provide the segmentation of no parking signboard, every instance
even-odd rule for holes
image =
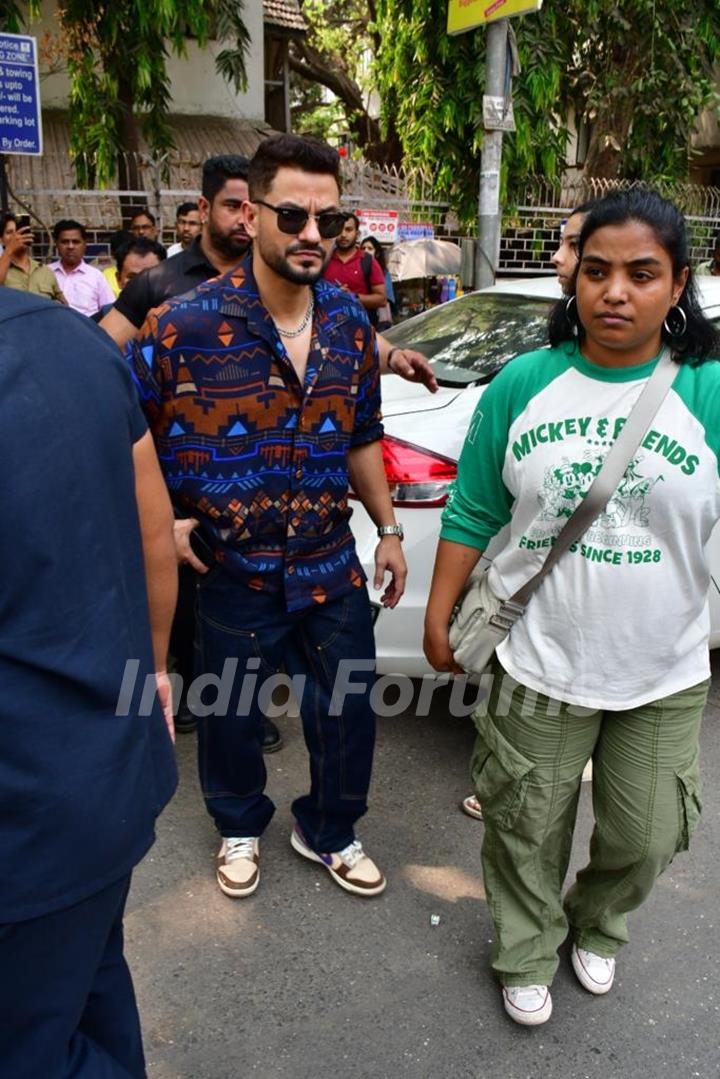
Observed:
[[[0,154],[42,155],[42,136],[36,38],[6,33],[0,33]]]
[[[360,221],[360,232],[362,239],[370,235],[376,238],[383,244],[394,244],[397,240],[398,211],[383,211],[366,209],[357,211],[357,216]]]

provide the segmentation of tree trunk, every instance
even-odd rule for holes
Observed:
[[[625,148],[632,125],[632,109],[624,94],[613,98],[600,108],[593,122],[587,156],[584,167],[585,175],[591,177],[617,179],[621,169]],[[628,83],[632,77],[632,69],[630,63],[626,64]]]
[[[140,167],[140,134],[138,122],[134,112],[134,104],[131,83],[120,75],[118,82],[118,99],[121,106],[119,128],[120,143],[123,148],[118,154],[118,190],[129,191],[143,191],[143,185]],[[147,197],[129,196],[120,200],[125,224],[127,210],[141,205],[147,207]]]
[[[345,72],[332,68],[324,57],[305,42],[293,45],[301,55],[291,51],[289,57],[290,70],[302,78],[326,86],[344,105],[350,131],[354,141],[369,162],[383,166],[400,165],[402,161],[402,149],[399,137],[394,129],[389,132],[387,138],[382,137],[378,120],[370,116],[364,105],[360,88]]]

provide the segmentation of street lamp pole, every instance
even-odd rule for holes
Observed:
[[[475,254],[475,289],[483,288],[494,284],[499,258],[501,221],[500,200],[500,174],[502,153],[503,119],[509,105],[505,100],[509,21],[506,17],[489,24],[487,28],[485,93],[483,99],[483,117],[484,135],[481,154],[481,165],[478,208],[478,241]]]

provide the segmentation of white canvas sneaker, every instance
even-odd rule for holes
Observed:
[[[503,993],[504,1006],[508,1015],[518,1024],[534,1026],[543,1024],[550,1018],[552,1011],[552,1002],[549,987],[541,985],[529,986],[503,986]]]
[[[579,947],[573,943],[571,954],[572,967],[581,985],[592,994],[599,995],[607,993],[612,987],[615,971],[615,959],[601,956]]]

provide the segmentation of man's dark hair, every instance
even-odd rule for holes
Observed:
[[[121,229],[116,231],[110,236],[109,243],[110,253],[114,260],[117,258],[118,250],[136,238],[129,230]]]
[[[56,244],[62,232],[69,231],[79,231],[83,240],[87,240],[87,231],[84,225],[73,219],[62,219],[54,225],[53,232],[53,237]]]
[[[156,226],[156,219],[153,213],[144,207],[140,207],[133,210],[130,215],[129,221],[131,226],[133,221],[140,217],[145,217],[149,219],[153,226]]]
[[[17,216],[12,211],[7,211],[0,214],[0,235],[4,232],[8,223],[13,222],[17,223]]]
[[[715,237],[714,244],[714,252],[720,252],[720,231],[718,231]]]
[[[353,221],[355,225],[356,231],[358,231],[360,227],[360,221],[358,217],[355,213],[348,213],[345,215],[346,221],[351,220]]]
[[[229,179],[241,179],[247,181],[250,162],[248,158],[241,155],[222,155],[207,159],[203,165],[202,176],[202,195],[211,203]]]
[[[268,193],[279,169],[285,167],[300,169],[306,172],[331,175],[340,188],[340,159],[337,151],[321,140],[312,136],[300,136],[292,134],[278,134],[267,138],[259,146],[250,164],[248,179],[250,198],[261,197]]]
[[[152,240],[147,237],[133,237],[120,247],[115,256],[117,269],[117,273],[120,274],[126,259],[129,254],[134,253],[143,256],[150,254],[155,254],[161,262],[167,257],[166,248],[156,240]]]
[[[198,203],[196,202],[187,201],[178,206],[176,212],[176,219],[186,215],[187,213],[198,210]]]
[[[678,207],[655,191],[643,188],[634,188],[627,191],[615,191],[598,200],[585,219],[578,241],[578,266],[570,282],[569,292],[551,311],[549,322],[549,337],[551,345],[556,346],[565,341],[571,341],[576,334],[582,339],[585,333],[584,328],[576,319],[577,304],[570,301],[575,297],[578,274],[586,242],[598,229],[635,222],[647,225],[670,259],[675,279],[687,266],[688,272],[687,281],[677,303],[685,317],[678,332],[668,332],[667,325],[662,328],[662,340],[671,347],[675,359],[679,361],[701,362],[709,358],[717,359],[720,352],[720,335],[702,311],[689,258],[688,240],[684,217]]]

